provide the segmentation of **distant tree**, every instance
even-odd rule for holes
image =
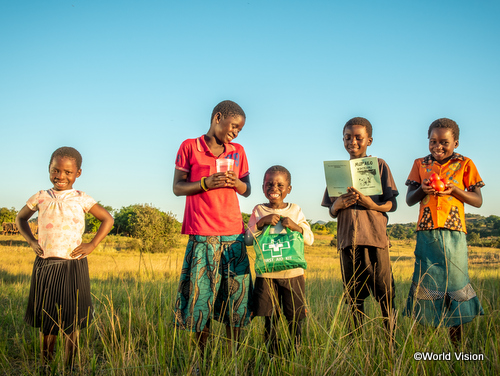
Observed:
[[[246,226],[248,225],[248,221],[249,221],[251,215],[246,213],[243,213],[242,211],[242,217],[243,221]]]
[[[407,229],[407,225],[398,223],[390,226],[388,226],[388,230],[389,236],[393,239],[398,239],[402,240],[406,239]]]
[[[490,242],[496,245],[494,237],[500,237],[500,216],[492,215],[486,217],[476,214],[465,213],[466,226],[468,234],[467,237],[469,244],[476,244],[484,246]],[[394,239],[407,240],[416,238],[416,223],[396,223],[387,226],[387,231],[390,239]]]
[[[311,226],[311,230],[314,232],[325,232],[327,230],[325,226],[325,225],[317,223],[316,223]]]
[[[138,206],[137,213],[133,220],[132,227],[133,227],[132,236],[141,239],[143,244],[144,250],[155,253],[158,252],[164,252],[177,245],[180,232],[180,224],[175,218],[172,213],[167,213],[163,212],[158,209],[148,205]]]
[[[15,222],[15,219],[17,215],[17,211],[12,207],[11,209],[5,208],[7,207],[4,207],[0,208],[0,227],[3,222]]]
[[[500,234],[500,217],[499,217],[495,215],[491,215],[485,219],[485,221],[489,228],[491,229],[492,235],[499,236]]]
[[[492,247],[496,248],[500,248],[500,238],[498,238],[492,243]]]
[[[150,205],[142,205],[136,204],[121,209],[115,216],[115,223],[116,233],[129,235],[135,238],[141,239],[144,251],[151,252],[166,252],[172,247],[177,246],[180,233],[180,223],[177,221],[172,213],[165,213]]]
[[[88,233],[96,233],[98,230],[100,226],[101,222],[91,214],[89,213],[85,213],[85,232]],[[114,209],[110,206],[105,206],[98,202],[98,204],[102,205],[106,210],[112,214]]]
[[[330,234],[335,235],[336,235],[337,231],[337,222],[335,221],[330,221],[325,224],[326,229],[328,230]]]
[[[126,207],[122,207],[119,211],[115,213],[114,218],[114,227],[111,231],[112,234],[118,234],[122,235],[131,236],[133,231],[132,225],[134,220],[137,213],[138,207],[141,205],[131,205]]]
[[[415,231],[416,225],[415,223],[406,223],[404,224],[399,223],[387,225],[387,231],[390,238],[391,239],[406,240],[411,239],[415,239],[416,237]]]
[[[469,243],[472,245],[479,245],[481,239],[480,234],[476,232],[471,232],[469,236]]]
[[[465,218],[468,219],[483,219],[486,217],[481,216],[481,215],[469,213],[465,213]]]

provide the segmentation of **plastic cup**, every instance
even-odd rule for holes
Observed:
[[[234,163],[234,159],[224,158],[222,159],[217,159],[216,162],[216,171],[219,172],[233,171]]]

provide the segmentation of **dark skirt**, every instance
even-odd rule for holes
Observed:
[[[86,327],[93,320],[94,312],[91,300],[89,275],[87,257],[80,260],[44,259],[37,256],[34,263],[28,304],[24,320],[29,325],[39,328],[44,335],[57,334],[60,329],[68,334],[78,329]]]

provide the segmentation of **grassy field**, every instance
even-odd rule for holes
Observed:
[[[396,306],[398,310],[396,338],[398,345],[393,354],[389,351],[383,330],[378,306],[372,298],[367,299],[367,313],[370,317],[358,335],[350,336],[347,329],[348,311],[342,300],[342,285],[337,250],[329,246],[330,236],[318,234],[314,245],[305,249],[308,266],[306,277],[308,316],[304,324],[303,343],[297,355],[269,359],[262,342],[263,320],[255,319],[243,332],[240,349],[228,354],[224,341],[225,331],[223,326],[215,323],[206,358],[200,364],[201,375],[409,375],[500,375],[500,258],[496,249],[472,248],[469,257],[471,281],[487,314],[465,326],[463,348],[457,352],[482,356],[483,360],[455,360],[454,347],[450,344],[446,329],[427,329],[402,316],[401,310],[405,303],[413,270],[413,243],[394,242],[390,252],[396,287]],[[95,322],[81,333],[75,373],[85,375],[187,375],[197,361],[196,347],[189,333],[178,331],[172,324],[174,302],[186,239],[167,254],[140,254],[133,239],[109,237],[89,257],[91,284],[96,315]],[[0,374],[43,375],[40,365],[38,331],[23,323],[34,255],[21,237],[0,236]],[[450,353],[451,360],[414,360],[415,352]],[[56,358],[52,368],[52,374],[70,374],[69,370],[62,366],[62,347],[59,342]],[[248,254],[254,259],[251,247]]]

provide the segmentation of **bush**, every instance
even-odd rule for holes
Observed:
[[[180,232],[180,224],[171,213],[165,213],[154,207],[146,204],[141,206],[137,204],[122,208],[115,216],[115,222],[116,234],[121,234],[128,235],[141,240],[143,251],[155,253],[162,252],[167,252],[170,248],[175,247],[178,243]]]
[[[492,247],[496,248],[500,248],[500,238],[496,238],[492,245]]]
[[[15,222],[16,217],[17,215],[17,211],[13,208],[9,209],[5,207],[1,207],[3,208],[0,208],[0,226],[1,226],[3,222]]]
[[[469,245],[478,246],[482,246],[481,242],[481,238],[479,233],[475,232],[470,232],[472,233],[468,234],[468,243]]]
[[[328,230],[330,234],[335,235],[336,235],[337,231],[337,222],[335,221],[330,221],[326,223],[325,226]]]
[[[325,225],[318,223],[316,223],[311,226],[311,230],[316,233],[317,232],[321,232],[319,233],[326,232],[327,232],[327,227],[326,229]]]
[[[414,223],[409,223],[403,224],[398,223],[392,224],[387,226],[387,230],[389,238],[393,240],[416,240],[416,230],[415,232],[416,224]]]
[[[242,211],[242,219],[245,225],[245,227],[248,226],[248,222],[249,220],[251,215],[246,213],[243,213]]]
[[[131,236],[133,231],[132,224],[135,218],[137,210],[140,205],[131,205],[126,207],[122,207],[114,216],[114,227],[111,232],[113,234],[119,234],[127,236]]]
[[[333,247],[337,247],[337,237],[335,234],[333,238],[330,242],[330,246]]]

